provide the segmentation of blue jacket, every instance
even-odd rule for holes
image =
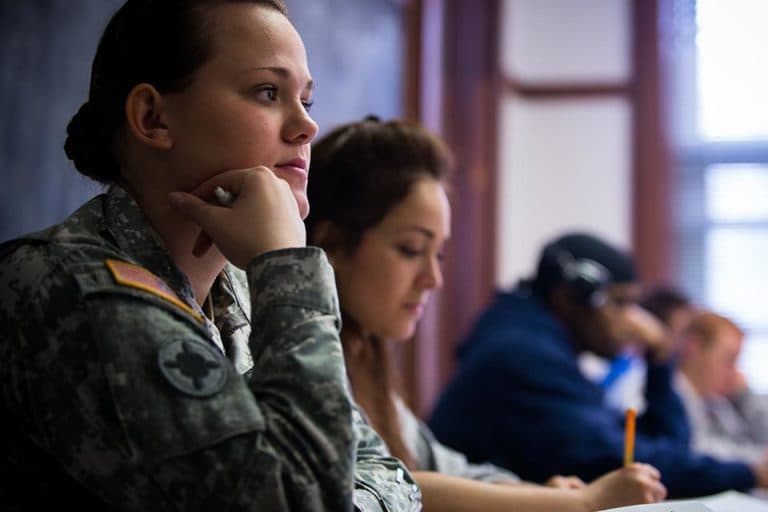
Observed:
[[[587,481],[621,466],[623,462],[624,420],[622,415],[604,406],[602,389],[583,376],[577,364],[577,353],[564,328],[523,286],[510,293],[499,293],[489,309],[481,316],[468,340],[460,347],[458,368],[455,376],[442,395],[429,422],[438,439],[476,461],[487,461],[508,468],[527,480],[542,482],[554,474],[575,474]],[[720,462],[712,458],[693,454],[688,448],[689,432],[681,402],[671,387],[672,366],[649,364],[646,394],[648,409],[638,420],[634,460],[651,464],[661,471],[663,480],[672,497],[699,496],[730,489],[746,490],[755,484],[751,469],[745,464]]]

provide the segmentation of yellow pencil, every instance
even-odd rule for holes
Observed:
[[[624,466],[627,467],[633,463],[634,455],[636,412],[632,407],[626,410],[625,432],[624,455]]]

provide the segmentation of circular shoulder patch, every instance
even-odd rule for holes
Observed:
[[[158,351],[158,362],[161,372],[169,383],[178,390],[188,395],[196,397],[208,397],[217,393],[225,386],[227,379],[227,370],[223,355],[213,347],[199,342],[186,340],[180,340],[169,343]]]

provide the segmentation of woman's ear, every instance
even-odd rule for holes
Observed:
[[[125,104],[125,111],[129,132],[140,142],[157,149],[164,150],[170,150],[173,145],[166,119],[165,104],[162,96],[152,85],[145,83],[135,85],[128,95]]]

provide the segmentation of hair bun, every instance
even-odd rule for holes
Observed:
[[[106,183],[110,183],[114,181],[118,174],[116,163],[112,151],[112,145],[110,140],[105,140],[104,130],[100,129],[96,115],[91,103],[85,102],[67,125],[67,137],[64,145],[64,149],[67,156],[74,164],[78,171],[91,178]]]
[[[376,122],[381,122],[381,118],[378,116],[374,114],[369,114],[365,116],[363,120],[365,121]]]
[[[79,109],[67,126],[67,136],[64,147],[67,157],[72,160],[77,168],[81,169],[81,164],[85,159],[86,145],[94,126],[93,113],[89,102],[85,102]]]

